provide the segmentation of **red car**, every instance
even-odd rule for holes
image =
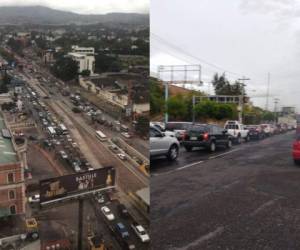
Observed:
[[[293,157],[295,164],[300,165],[300,134],[297,134],[296,139],[293,144]]]

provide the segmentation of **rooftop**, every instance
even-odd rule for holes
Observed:
[[[0,163],[0,164],[15,163],[18,161],[16,151],[15,153],[11,139],[4,138],[0,132]],[[5,122],[4,124],[4,119],[1,113],[0,114],[0,131],[3,129],[6,129]]]

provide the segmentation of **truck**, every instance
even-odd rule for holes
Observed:
[[[278,117],[278,123],[281,124],[286,124],[288,128],[288,130],[296,129],[297,127],[297,119],[293,116],[280,116],[282,117]]]
[[[240,144],[242,141],[243,140],[247,142],[250,140],[249,130],[242,124],[238,121],[233,120],[229,120],[228,122],[227,120],[224,126],[224,127],[227,131],[233,138],[233,140]]]

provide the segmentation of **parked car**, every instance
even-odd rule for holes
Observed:
[[[114,220],[115,218],[114,214],[112,213],[110,209],[106,206],[102,206],[104,207],[101,207],[101,210],[104,216],[110,221]]]
[[[250,140],[249,132],[244,125],[237,121],[233,121],[235,120],[231,121],[228,121],[226,122],[224,127],[233,138],[234,140],[235,141],[240,144],[244,139],[246,142]]]
[[[165,135],[164,132],[162,132],[156,128],[152,126],[150,126],[150,157],[162,156],[166,156],[169,160],[176,160],[179,154],[179,150],[180,146],[178,141],[176,137],[170,136]]]
[[[143,243],[148,242],[150,241],[150,237],[149,236],[145,230],[144,227],[134,222],[134,223],[131,224],[131,226],[134,232],[135,232],[138,237]]]
[[[188,129],[184,138],[183,145],[187,151],[191,151],[194,147],[203,147],[207,149],[211,152],[214,152],[218,146],[224,146],[228,148],[232,148],[232,137],[227,131],[227,130],[217,125],[207,124],[198,124],[193,126]]]
[[[296,137],[295,142],[294,140],[292,152],[294,162],[296,165],[300,165],[300,134],[297,134]]]
[[[116,230],[123,239],[129,238],[129,233],[124,224],[120,222],[119,221],[116,225]]]
[[[263,128],[259,125],[247,125],[246,127],[249,131],[249,135],[251,140],[256,139],[254,140],[259,140],[265,138],[265,134]]]

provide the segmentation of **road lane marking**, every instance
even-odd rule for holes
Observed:
[[[169,249],[172,250],[187,250],[193,247],[199,247],[199,245],[206,241],[216,237],[218,235],[224,232],[224,228],[225,227],[221,226],[217,228],[215,228],[217,229],[204,235],[194,241],[190,243],[185,246],[181,247],[176,247]]]
[[[241,148],[236,148],[238,149],[234,149],[230,151],[217,155],[209,157],[209,161],[211,159],[219,158],[219,157],[227,155],[237,151],[241,150]]]
[[[183,166],[184,167],[180,167],[174,170],[175,171],[180,171],[180,170],[188,168],[193,166],[199,164],[203,163],[205,161],[201,161],[193,163]]]

